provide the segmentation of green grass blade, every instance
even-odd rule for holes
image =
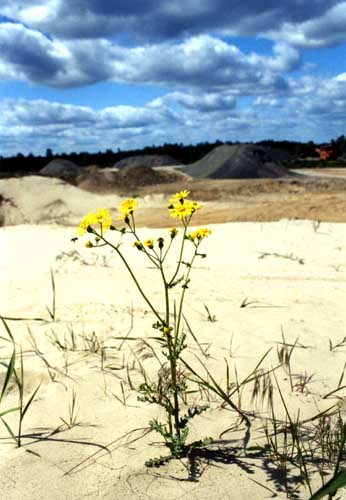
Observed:
[[[7,369],[3,385],[0,396],[0,404],[5,393],[9,383],[12,377],[14,372],[15,362],[15,349],[12,354],[10,362],[7,368]]]
[[[0,416],[1,420],[5,426],[7,430],[10,435],[14,440],[17,444],[17,438],[13,432],[11,428],[4,419]]]
[[[39,389],[41,384],[35,389],[35,390],[33,394],[31,396],[24,408],[22,414],[22,421],[24,417],[24,416],[31,404]]]
[[[323,486],[316,492],[311,496],[309,500],[319,500],[327,495],[331,494],[335,494],[338,489],[346,486],[346,470],[341,470],[338,474],[334,476]]]
[[[0,318],[8,334],[11,339],[12,343],[15,344],[14,339],[9,327],[6,322],[4,318],[1,315]]]
[[[6,322],[1,315],[0,318],[3,324],[5,329],[9,336],[13,345],[13,352],[10,361],[9,365],[8,365],[4,381],[0,396],[0,402],[1,402],[7,388],[10,380],[13,375],[15,366],[15,360],[16,356],[15,349],[15,342],[13,336],[9,327]]]
[[[19,409],[19,407],[14,407],[16,408],[12,408],[7,410],[0,413],[0,417],[4,417],[3,416],[12,412],[20,410]]]

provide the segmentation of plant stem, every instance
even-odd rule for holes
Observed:
[[[185,295],[189,278],[190,273],[195,259],[197,254],[197,246],[194,254],[189,264],[188,269],[183,287],[180,299],[178,312],[177,319],[177,323],[175,331],[175,340],[174,342],[175,346],[176,346],[179,335],[181,322],[183,305]]]
[[[185,222],[184,226],[184,230],[183,234],[181,247],[178,262],[177,267],[172,278],[171,279],[168,284],[171,288],[171,286],[175,279],[179,271],[181,265],[183,254],[184,247],[185,243],[185,239],[187,230],[187,225]]]
[[[178,391],[177,384],[176,361],[176,355],[171,336],[172,335],[168,334],[167,339],[167,343],[169,351],[170,370],[171,372],[173,390],[174,408],[174,420],[176,437],[180,438],[179,415],[179,406]]]
[[[123,262],[125,266],[132,278],[137,287],[137,288],[144,299],[154,314],[158,319],[161,324],[163,324],[163,320],[149,300],[138,282],[133,272],[122,253],[120,252],[119,248],[114,245],[107,240],[102,236],[98,235],[103,241],[116,251]]]

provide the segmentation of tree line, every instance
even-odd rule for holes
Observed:
[[[36,156],[31,153],[24,155],[21,153],[11,157],[6,157],[0,156],[0,173],[3,175],[7,173],[11,175],[18,174],[35,173],[44,167],[54,158],[60,158],[69,160],[80,166],[97,165],[100,167],[111,167],[118,161],[129,156],[140,155],[168,155],[183,164],[189,164],[199,160],[216,147],[225,144],[240,144],[240,142],[227,142],[217,141],[213,143],[203,142],[192,145],[185,145],[181,143],[168,143],[158,146],[148,146],[141,149],[125,150],[123,151],[119,149],[115,152],[109,149],[95,153],[83,152],[76,152],[55,154],[51,148],[48,148],[45,155],[41,155]],[[301,157],[316,156],[315,147],[319,146],[312,141],[304,143],[295,141],[276,141],[271,139],[254,143],[266,147],[281,149],[289,153],[293,157]],[[346,137],[343,135],[330,142],[338,145],[343,152],[346,152]]]

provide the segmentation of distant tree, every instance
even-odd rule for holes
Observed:
[[[46,157],[48,158],[52,158],[53,156],[53,152],[51,148],[47,148],[46,151]]]

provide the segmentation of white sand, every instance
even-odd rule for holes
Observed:
[[[0,192],[7,201],[4,204],[3,211],[6,225],[27,224],[48,224],[57,222],[63,225],[77,225],[89,211],[93,211],[102,206],[110,209],[114,212],[118,208],[121,198],[116,195],[97,194],[82,190],[59,179],[32,175],[20,178],[0,179]],[[140,202],[143,208],[163,203],[163,195],[145,196]]]
[[[164,454],[166,450],[158,445],[161,436],[151,434],[126,445],[125,435],[134,429],[147,427],[149,419],[157,415],[157,408],[137,401],[136,391],[129,391],[125,364],[132,366],[134,358],[126,344],[119,352],[117,336],[147,337],[152,335],[153,316],[135,288],[122,264],[108,249],[87,250],[81,242],[71,243],[75,228],[57,225],[26,225],[0,228],[1,314],[8,317],[47,318],[47,322],[31,321],[8,321],[18,345],[23,347],[27,398],[40,382],[40,389],[24,420],[23,431],[23,447],[17,450],[7,436],[5,427],[0,425],[0,496],[9,500],[145,499],[258,499],[271,497],[271,493],[251,479],[275,491],[279,498],[286,498],[285,493],[273,479],[269,465],[260,457],[246,456],[241,447],[242,432],[225,434],[223,442],[211,448],[221,450],[217,459],[202,462],[200,475],[196,481],[188,481],[187,461],[174,461],[159,469],[146,469],[143,464],[146,459]],[[225,357],[230,361],[232,381],[236,365],[239,378],[246,376],[268,349],[273,348],[264,363],[264,369],[277,365],[277,347],[283,332],[288,343],[299,341],[292,358],[293,379],[297,383],[301,374],[314,375],[305,392],[290,392],[286,374],[282,369],[277,374],[292,414],[307,418],[343,400],[321,398],[336,387],[345,361],[345,348],[329,351],[329,338],[334,344],[344,338],[346,317],[346,224],[322,224],[318,227],[311,221],[281,221],[277,223],[234,223],[211,226],[213,233],[203,244],[208,257],[198,262],[188,291],[185,312],[203,348],[210,344],[208,366],[219,382],[225,383]],[[209,436],[217,440],[219,434],[236,423],[236,414],[220,407],[220,401],[214,400],[209,411],[191,422],[191,440]],[[123,248],[145,289],[160,310],[163,306],[159,279],[140,253],[129,243]],[[91,205],[97,195],[85,194],[82,200],[72,186],[68,205],[77,217],[109,200]],[[37,206],[27,207],[24,194],[15,199],[31,222],[45,202],[44,191],[37,192]],[[114,368],[101,370],[101,355],[85,349],[93,331],[106,350],[105,365]],[[76,333],[77,350],[61,351],[48,339],[55,333],[61,341],[70,342],[69,327]],[[50,267],[54,269],[56,285],[56,321],[50,323],[46,305],[51,306]],[[75,427],[67,430],[60,418],[68,420],[72,390],[76,390],[78,413]],[[250,404],[251,386],[243,392],[243,409],[267,415],[266,406]],[[192,352],[201,357],[199,349],[189,337],[189,358],[197,369],[203,370]],[[165,230],[140,229],[143,238],[165,235]],[[251,443],[262,442],[258,432],[260,420],[254,419]],[[6,398],[2,409],[16,404],[16,392],[14,387]],[[273,391],[278,416],[284,415],[277,389]],[[0,339],[1,357],[10,356],[9,344]],[[149,373],[154,373],[155,361],[147,358],[144,364]],[[42,357],[35,353],[28,332],[29,327]],[[207,321],[203,303],[207,305],[216,322]],[[140,373],[130,369],[134,384],[141,383]],[[125,407],[115,396],[122,398],[121,382],[127,398]],[[14,413],[6,419],[14,426],[17,418]],[[141,436],[139,431],[128,436],[129,440]],[[308,492],[302,488],[301,498],[308,498]],[[109,445],[110,455],[99,446]],[[168,269],[173,270],[174,258],[168,264]],[[280,254],[260,257],[264,252]],[[60,197],[67,203],[65,190]],[[313,488],[320,486],[316,476]],[[340,391],[336,395],[342,398],[346,392]],[[244,300],[251,304],[240,308]],[[51,375],[43,359],[49,362]],[[0,336],[7,336],[2,327]],[[61,425],[60,432],[51,433]]]

